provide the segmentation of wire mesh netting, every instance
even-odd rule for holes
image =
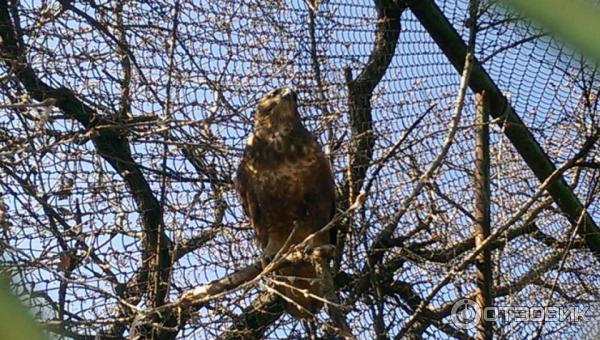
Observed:
[[[258,261],[260,254],[233,187],[235,171],[252,125],[252,112],[257,99],[274,87],[288,84],[297,88],[303,122],[317,137],[331,161],[338,187],[340,207],[352,205],[352,159],[357,147],[356,123],[349,115],[349,83],[369,65],[379,18],[375,3],[355,1],[210,1],[84,1],[77,3],[34,1],[4,3],[29,63],[41,81],[56,89],[69,88],[98,115],[106,118],[107,125],[89,129],[56,107],[21,105],[39,102],[7,62],[2,64],[0,103],[5,103],[0,114],[1,250],[4,270],[45,327],[64,336],[120,337],[132,334],[136,316],[154,307],[151,295],[141,287],[148,239],[145,216],[125,171],[115,166],[99,148],[96,138],[102,129],[114,129],[124,141],[160,207],[165,233],[172,242],[168,300],[175,301],[182,293]],[[353,334],[362,340],[376,336],[380,320],[388,337],[399,334],[420,303],[454,266],[464,261],[474,248],[475,102],[469,92],[450,148],[416,197],[410,196],[449,140],[461,76],[408,8],[400,16],[401,33],[392,60],[370,97],[374,148],[364,182],[374,181],[363,206],[347,218],[348,231],[339,266],[338,293]],[[526,307],[571,306],[589,309],[598,298],[598,263],[549,194],[534,197],[540,183],[496,123],[491,125],[491,218],[493,231],[508,223],[510,227],[491,245],[494,305]],[[576,155],[599,121],[597,109],[599,83],[595,68],[556,40],[497,4],[483,2],[474,53],[553,162],[559,165]],[[224,294],[195,309],[177,334],[181,338],[214,338],[242,331],[236,326],[265,290],[264,281]],[[473,336],[476,329],[460,329],[450,313],[457,300],[475,297],[477,272],[472,265],[456,274],[421,312],[409,334],[434,338]],[[496,337],[523,338],[535,333],[543,337],[595,336],[598,328],[593,321],[533,322],[508,318],[494,323]],[[265,338],[299,338],[328,333],[319,326],[330,318],[324,310],[311,322],[299,322],[285,313],[260,327]],[[563,175],[593,218],[600,216],[596,168],[579,166],[568,169]],[[468,0],[442,0],[436,2],[456,30],[467,41]],[[394,225],[391,243],[374,274],[367,260],[382,229]],[[533,203],[522,217],[514,218],[522,207]],[[593,161],[599,152],[594,148],[585,159]],[[390,151],[406,132],[406,138],[391,155]]]

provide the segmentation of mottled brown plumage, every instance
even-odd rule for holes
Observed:
[[[333,218],[335,196],[333,176],[328,161],[314,137],[303,127],[297,108],[297,95],[292,89],[282,88],[270,92],[259,100],[254,115],[254,128],[248,139],[242,160],[237,172],[237,187],[243,207],[255,232],[257,240],[263,251],[263,259],[270,260],[282,247],[290,236],[290,245],[298,244],[311,234],[325,226]],[[323,296],[323,282],[317,279],[317,274],[314,263],[308,261],[280,269],[277,274],[297,278],[289,281],[292,286],[305,290],[317,296]],[[288,311],[297,318],[306,318],[318,311],[322,303],[313,298],[307,297],[293,289],[277,286],[278,291],[297,303],[288,303]],[[334,233],[326,233],[312,241],[312,247],[334,243]]]

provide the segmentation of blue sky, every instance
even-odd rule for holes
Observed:
[[[332,115],[334,137],[348,139],[346,92],[342,70],[350,66],[356,75],[366,61],[371,47],[374,11],[370,3],[325,1],[320,7],[317,22],[318,53],[326,91],[327,103],[319,102],[310,56],[305,3],[295,0],[280,4],[272,1],[260,12],[250,2],[191,2],[183,4],[179,31],[181,39],[175,51],[176,72],[172,93],[172,138],[198,144],[209,131],[215,138],[214,145],[226,147],[225,152],[207,152],[204,157],[226,176],[234,169],[248,130],[254,100],[272,87],[290,83],[300,89],[301,112],[309,129],[324,131],[323,108]],[[415,161],[423,171],[438,152],[446,132],[460,77],[412,15],[407,12],[402,17],[402,32],[394,60],[373,96],[373,112],[377,142],[374,159],[380,158],[410,124],[435,101],[437,109],[408,140],[405,151],[385,167],[376,183],[377,191],[369,198],[364,218],[372,228],[354,240],[357,252],[365,251],[368,241],[415,182],[409,163]],[[558,162],[571,155],[582,134],[572,122],[581,91],[573,84],[579,64],[575,55],[547,37],[499,53],[483,65],[542,144],[548,145],[551,158]],[[139,221],[131,198],[110,197],[109,191],[126,192],[120,178],[96,155],[91,144],[58,146],[68,154],[83,153],[84,162],[38,155],[22,166],[28,170],[38,161],[42,172],[33,178],[36,184],[47,191],[61,180],[61,173],[76,170],[79,189],[102,180],[106,187],[98,197],[84,191],[64,202],[53,198],[51,204],[72,210],[76,197],[90,211],[103,212],[87,219],[83,230],[90,235],[85,241],[98,246],[123,279],[139,264]],[[107,76],[118,77],[120,70],[117,53],[107,45],[107,38],[86,30],[89,26],[72,17],[55,26],[72,39],[52,38],[42,31],[28,40],[47,51],[30,53],[38,71],[47,70],[54,85],[66,85],[113,111],[119,94],[119,84]],[[146,18],[135,20],[134,13],[149,9],[148,5],[130,6],[128,19],[142,33],[128,36],[148,84],[142,84],[139,76],[135,78],[132,114],[164,116],[165,82],[168,77],[165,54],[171,23],[168,4],[155,4]],[[183,258],[174,268],[174,279],[178,287],[186,288],[214,279],[252,261],[258,254],[249,230],[239,230],[243,219],[234,193],[229,189],[223,194],[230,207],[226,210],[223,231],[207,247]],[[525,201],[537,183],[498,129],[493,128],[494,224],[499,226],[509,214],[510,200]],[[165,217],[171,236],[185,239],[206,229],[214,218],[208,208],[216,203],[208,185],[171,182],[166,193],[169,206]],[[472,98],[468,98],[458,138],[437,178],[440,189],[470,210],[472,192],[468,190],[472,160]],[[30,280],[43,281],[34,290],[56,288],[58,271],[53,267],[58,251],[39,225],[30,224],[15,232],[15,245],[35,256],[47,249],[49,269],[41,268],[30,273]],[[440,201],[446,212],[435,218],[429,233],[417,234],[415,241],[438,237],[440,245],[449,245],[469,235],[471,223],[461,212]],[[503,282],[519,277],[541,258],[543,247],[528,239],[511,244],[513,253],[500,261],[499,280]],[[478,56],[481,60],[503,46],[538,32],[527,24],[514,23],[480,32]],[[162,167],[163,148],[160,135],[132,134],[132,149],[141,164],[157,169]],[[419,275],[440,279],[448,269],[445,265],[412,263],[395,275],[413,284],[424,296],[432,283],[421,280]],[[457,30],[465,36],[466,1],[438,1]],[[193,177],[199,176],[177,151],[176,143],[172,143],[167,163],[169,168]],[[415,202],[415,207],[401,220],[398,234],[407,233],[423,215],[417,207],[432,201],[423,194]],[[563,217],[547,217],[539,227],[559,237],[566,223]],[[459,282],[443,289],[433,305],[457,299],[460,286],[473,287]],[[111,291],[107,281],[92,281],[95,264],[89,263],[76,274],[97,286]],[[338,183],[346,163],[345,144],[333,157]],[[96,303],[102,312],[110,310],[103,297],[80,304],[72,304],[73,311],[86,310]],[[0,123],[20,131],[26,123],[16,120],[14,113],[1,114]],[[65,119],[49,123],[52,130],[75,131],[81,127]],[[231,112],[224,103],[215,101],[215,83],[224,88],[224,96],[237,112]],[[349,317],[369,324],[368,307],[361,307]],[[121,222],[123,231],[116,236],[106,233],[104,227]],[[406,315],[397,308],[387,318],[398,325]],[[364,264],[348,255],[343,266],[351,270]],[[160,192],[160,177],[147,173],[156,192]],[[81,59],[81,51],[100,58],[90,62]],[[208,321],[213,311],[201,310],[200,321]],[[75,284],[70,292],[74,297],[85,290]],[[12,210],[23,210],[19,202],[7,201]],[[598,203],[594,203],[589,212],[598,217]],[[49,52],[55,49],[64,54],[54,59]],[[328,134],[319,135],[321,142],[328,145]],[[590,276],[585,278],[597,288],[597,281]],[[206,132],[200,125],[210,117]],[[125,220],[116,219],[124,212]]]

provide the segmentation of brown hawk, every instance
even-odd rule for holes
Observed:
[[[303,125],[297,107],[297,94],[289,88],[279,88],[269,92],[258,101],[254,114],[254,131],[249,135],[243,157],[237,173],[237,187],[244,210],[255,232],[256,239],[263,251],[263,258],[267,261],[273,258],[290,237],[289,246],[301,243],[307,236],[324,227],[332,218],[335,211],[335,187],[330,165],[317,141]],[[314,295],[323,297],[324,282],[318,279],[315,264],[306,259],[306,261],[279,269],[277,273],[288,278],[284,281],[290,286],[276,285],[277,290],[295,303],[287,303],[287,311],[297,318],[308,318],[318,311],[323,303],[302,293],[298,289],[305,290]],[[312,240],[312,248],[335,243],[335,230]]]

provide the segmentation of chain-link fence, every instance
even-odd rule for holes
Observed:
[[[234,175],[252,123],[252,111],[257,99],[275,86],[292,85],[298,89],[301,115],[330,158],[338,189],[338,210],[348,209],[362,188],[372,182],[364,204],[343,219],[342,245],[332,263],[339,300],[355,337],[471,337],[476,329],[462,329],[452,318],[452,306],[466,298],[476,300],[476,266],[460,266],[475,249],[475,100],[469,90],[459,116],[455,109],[461,76],[414,12],[401,1],[197,1],[88,1],[52,1],[1,1],[0,147],[2,259],[16,291],[24,297],[42,324],[54,333],[76,338],[121,337],[153,328],[158,335],[185,338],[241,337],[294,338],[331,335],[325,309],[313,321],[299,322],[285,313],[278,298],[266,292],[263,281],[214,297],[184,312],[180,306],[154,317],[152,325],[143,317],[187,291],[257,262],[260,254],[233,187]],[[562,175],[593,219],[599,220],[597,147],[578,155],[597,129],[599,83],[596,68],[553,38],[494,3],[483,1],[479,6],[474,55],[556,167],[579,155]],[[491,232],[507,227],[490,243],[493,305],[511,307],[587,306],[598,300],[598,263],[573,220],[545,190],[535,195],[542,184],[507,137],[502,118],[490,117]],[[511,318],[494,322],[495,337],[596,335],[596,324],[589,320],[534,322]],[[466,43],[471,25],[467,0],[435,2]],[[450,278],[428,302],[426,297],[454,270]]]

